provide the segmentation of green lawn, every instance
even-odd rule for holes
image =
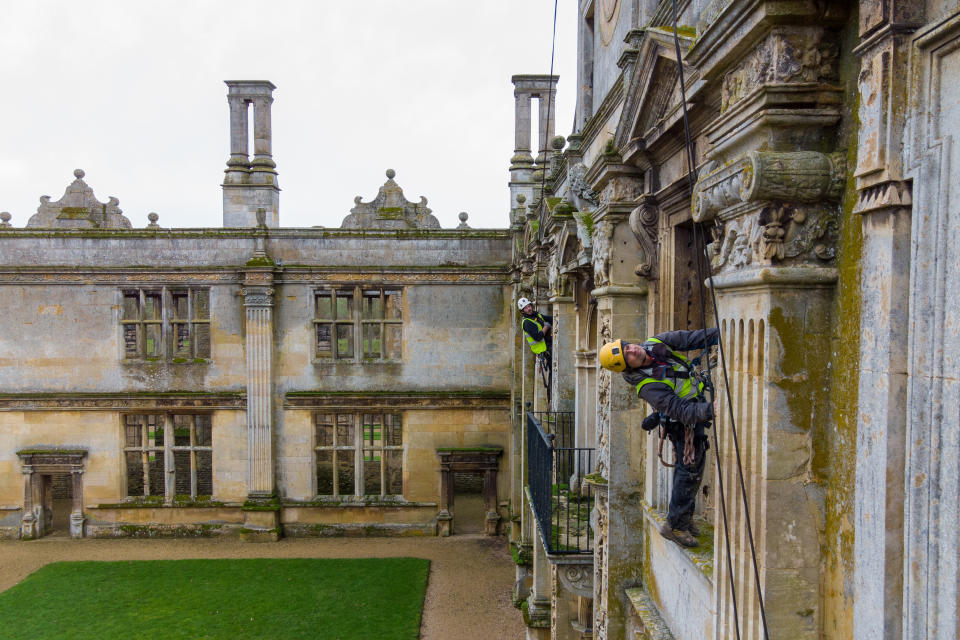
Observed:
[[[64,562],[47,565],[0,595],[0,637],[96,639],[124,638],[286,638],[412,640],[418,637],[430,561],[411,558],[368,559],[265,559],[93,562]]]

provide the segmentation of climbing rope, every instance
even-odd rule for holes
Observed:
[[[551,85],[548,94],[547,115],[542,133],[538,141],[543,150],[544,163],[541,167],[541,177],[540,196],[541,212],[538,218],[538,228],[536,234],[536,241],[533,298],[535,308],[539,307],[539,284],[540,246],[542,242],[545,223],[546,197],[545,192],[547,149],[549,141],[544,142],[543,138],[546,138],[553,106],[552,101],[552,82],[554,67],[558,0],[555,0],[553,18],[549,81]],[[549,373],[544,375],[544,363],[538,356],[537,367],[540,371],[547,396],[547,405],[550,406],[551,399],[552,365],[551,361]]]
[[[715,322],[718,329],[718,348],[735,454],[740,490],[742,498],[748,539],[764,637],[769,640],[769,635],[752,531],[752,526],[743,473],[737,433],[722,338],[719,332],[720,324],[712,272],[708,267],[707,271],[710,284],[710,293]],[[691,198],[693,196],[696,179],[695,155],[686,104],[685,84],[678,30],[678,19],[677,0],[673,0],[673,19],[675,51],[679,75],[689,181]],[[740,639],[739,619],[731,553],[730,538],[717,431],[713,428],[714,448],[726,547],[726,556],[733,609],[733,615],[736,637]],[[699,290],[702,326],[706,328],[706,311],[701,258],[707,257],[704,231],[700,223],[693,220],[693,230],[696,266]],[[707,381],[712,380],[712,361],[706,357]]]

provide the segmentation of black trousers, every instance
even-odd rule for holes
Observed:
[[[677,456],[674,470],[672,492],[668,512],[667,521],[673,529],[685,529],[689,525],[694,512],[696,496],[702,482],[707,450],[709,445],[705,430],[709,423],[699,423],[694,428],[694,439],[695,457],[693,463],[689,465],[683,463],[684,438],[684,428],[681,424],[667,431]]]

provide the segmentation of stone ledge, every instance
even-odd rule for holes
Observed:
[[[436,537],[436,522],[415,524],[362,524],[288,523],[282,524],[285,537]]]
[[[713,562],[714,550],[713,540],[714,536],[714,527],[702,521],[700,522],[701,534],[699,538],[700,546],[692,549],[671,542],[682,552],[682,556],[688,560],[694,568],[705,576],[708,580],[712,581],[714,570]],[[666,523],[666,514],[654,508],[644,501],[642,507],[644,516],[652,530],[649,535],[659,535],[659,528]]]
[[[675,640],[673,635],[662,618],[653,600],[643,587],[626,589],[626,594],[630,602],[632,611],[630,618],[629,626],[633,628],[634,635],[629,636],[644,640]]]

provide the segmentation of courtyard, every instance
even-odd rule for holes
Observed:
[[[0,590],[8,589],[42,567],[53,562],[85,561],[270,558],[349,558],[408,557],[430,560],[430,567],[420,637],[425,640],[487,638],[518,639],[523,637],[523,622],[511,603],[511,587],[514,580],[514,567],[503,538],[469,534],[448,537],[411,539],[383,538],[286,539],[274,544],[248,544],[232,538],[219,539],[79,540],[53,536],[30,542],[0,542]]]

